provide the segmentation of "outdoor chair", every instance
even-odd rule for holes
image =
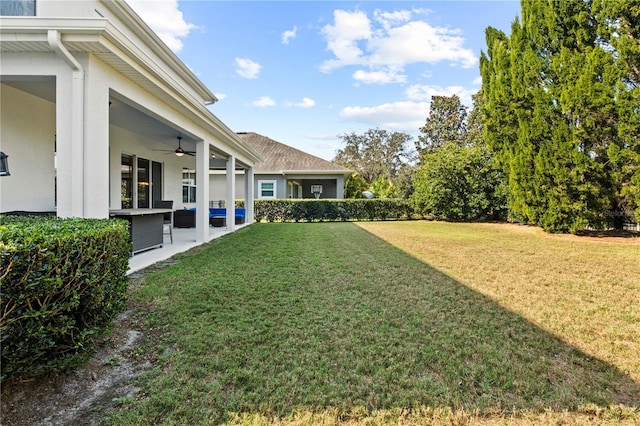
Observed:
[[[173,226],[173,216],[172,212],[164,213],[163,228],[163,235],[170,235],[170,239],[171,245],[173,242],[172,230]],[[154,202],[154,208],[169,209],[173,209],[173,200],[160,200]],[[168,234],[165,233],[165,225],[168,225],[168,230],[169,230]]]

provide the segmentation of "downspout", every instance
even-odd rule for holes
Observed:
[[[47,34],[48,43],[52,50],[66,62],[72,71],[71,104],[71,127],[70,134],[71,144],[70,162],[71,172],[70,177],[71,195],[70,217],[84,217],[84,120],[84,81],[85,73],[83,67],[71,53],[66,48],[62,43],[61,38],[61,33],[57,30],[49,30]],[[59,100],[55,102],[58,104]]]

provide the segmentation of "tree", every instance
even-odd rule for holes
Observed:
[[[461,104],[460,99],[456,94],[450,97],[444,96],[433,96],[432,98],[429,116],[427,118],[425,124],[420,130],[424,135],[421,135],[416,143],[416,150],[421,154],[434,151],[448,142],[452,142],[460,145],[465,143],[467,130],[466,128],[467,108]]]
[[[504,175],[494,164],[491,153],[484,142],[483,133],[483,126],[480,113],[484,100],[483,94],[480,92],[473,96],[474,106],[471,113],[467,115],[465,107],[461,106],[458,98],[433,97],[432,104],[455,106],[455,108],[431,108],[431,114],[435,114],[443,125],[438,125],[438,134],[455,135],[448,140],[434,143],[422,151],[420,166],[413,179],[414,191],[411,198],[416,209],[423,214],[446,220],[504,220],[506,216],[506,191]],[[430,116],[424,129],[434,129],[428,125],[437,122]],[[439,139],[430,137],[433,142]],[[447,129],[446,123],[453,127]]]
[[[598,28],[598,32],[601,37],[601,42],[608,46],[616,52],[617,63],[621,71],[621,78],[616,85],[617,98],[618,132],[620,143],[608,146],[608,154],[614,182],[618,182],[620,195],[618,205],[621,211],[631,211],[635,209],[635,219],[640,223],[640,1],[604,0],[595,0],[593,8],[598,17],[598,22],[603,23]],[[614,219],[620,217],[614,214]]]
[[[402,169],[410,164],[413,156],[408,147],[409,143],[412,139],[410,135],[398,132],[391,132],[375,128],[367,130],[364,134],[353,133],[341,135],[345,148],[338,150],[333,162],[355,170],[370,184],[379,177],[395,180],[401,173]]]
[[[345,186],[345,190],[344,194],[345,198],[364,198],[362,192],[368,190],[370,185],[365,180],[359,173],[353,173],[346,182]]]
[[[526,0],[522,2],[522,20],[515,19],[510,36],[489,27],[486,32],[487,53],[482,52],[480,65],[486,102],[483,110],[486,144],[495,154],[509,181],[509,206],[511,219],[540,225],[548,231],[573,232],[586,226],[603,226],[606,211],[616,210],[631,198],[624,195],[634,191],[633,175],[640,163],[632,158],[637,151],[637,139],[619,130],[633,119],[639,104],[625,109],[625,99],[631,99],[627,77],[634,75],[616,50],[622,34],[621,12],[606,1],[552,0],[545,2]],[[615,153],[624,153],[614,162]],[[628,168],[622,171],[621,160]],[[612,2],[619,7],[624,2]]]

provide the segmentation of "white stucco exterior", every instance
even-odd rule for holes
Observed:
[[[35,17],[0,17],[0,149],[9,156],[11,176],[0,179],[0,212],[19,210],[34,211],[54,211],[61,217],[107,218],[110,210],[123,208],[121,160],[122,154],[160,164],[162,189],[149,197],[174,201],[174,209],[196,207],[196,240],[205,242],[208,228],[208,210],[211,190],[209,168],[222,165],[228,170],[224,180],[225,199],[231,203],[236,196],[236,188],[249,188],[244,181],[235,182],[235,167],[244,169],[244,176],[252,176],[251,169],[261,157],[207,109],[217,99],[124,2],[105,0],[64,1],[37,0]],[[195,171],[196,202],[183,201],[182,169]],[[196,154],[177,157],[174,153],[179,135],[184,149]],[[153,182],[139,181],[136,174],[133,181],[150,186]],[[134,183],[133,200],[137,200],[138,188]],[[250,211],[246,221],[253,221]]]

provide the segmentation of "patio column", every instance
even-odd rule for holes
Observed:
[[[345,180],[344,176],[338,176],[336,179],[336,198],[339,199],[343,199],[344,197],[344,190]]]
[[[203,243],[209,241],[209,143],[205,141],[196,141],[196,215],[195,220],[196,230],[196,243]]]
[[[57,216],[62,217],[84,217],[84,110],[84,69],[62,44],[60,33],[51,29],[48,33],[48,41],[51,48],[68,66],[68,73],[58,74],[56,84],[56,141],[57,181],[56,185],[57,195]]]
[[[254,172],[252,167],[245,168],[245,213],[245,223],[251,224],[254,220]]]
[[[109,89],[106,84],[107,78],[101,75],[99,67],[94,65],[92,73],[87,73],[86,80],[84,126],[84,218],[108,218],[109,208]]]
[[[226,227],[229,232],[235,230],[235,185],[236,181],[235,170],[236,159],[234,155],[230,155],[227,161],[226,168],[226,186],[227,192],[226,203]]]

